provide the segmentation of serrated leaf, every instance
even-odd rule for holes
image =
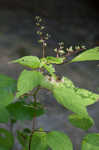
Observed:
[[[87,134],[83,139],[81,147],[81,150],[99,150],[99,133],[89,133],[91,134]]]
[[[45,76],[41,81],[40,86],[51,91],[52,91],[53,87],[53,85],[48,79],[49,76]]]
[[[81,61],[92,61],[99,60],[99,47],[95,47],[97,48],[90,49],[86,51],[83,52],[77,56],[73,59],[71,59],[73,60],[69,62],[71,63]]]
[[[44,114],[45,110],[44,112],[43,106],[39,103],[37,103],[35,107],[34,103],[32,104],[28,104],[25,102],[18,101],[16,102],[11,104],[7,106],[7,108],[9,112],[11,115],[11,117],[17,120],[23,120],[21,121],[28,120],[32,120],[34,116],[38,117],[39,116],[43,114]]]
[[[38,57],[36,56],[25,56],[23,57],[13,61],[10,62],[13,63],[18,63],[24,66],[26,66],[30,68],[35,69],[40,67],[40,61]]]
[[[6,106],[14,100],[14,96],[11,90],[9,89],[0,88],[0,106]]]
[[[44,132],[34,132],[32,136],[31,145],[31,150],[48,150],[48,148],[46,138],[46,133]],[[28,150],[28,146],[29,148],[28,143],[26,147],[24,150]]]
[[[41,63],[46,64],[59,64],[63,63],[63,62],[65,58],[62,57],[60,58],[49,56],[45,57],[47,58],[41,58]]]
[[[27,133],[26,135],[23,131],[19,131],[18,129],[17,134],[17,138],[19,142],[23,147],[26,146],[27,142],[28,144],[28,138],[29,140]]]
[[[84,130],[88,130],[90,128],[94,125],[94,122],[92,118],[91,117],[87,118],[82,117],[76,114],[71,114],[73,115],[69,115],[69,120],[72,125],[78,128],[80,128]]]
[[[8,123],[9,119],[10,119],[10,116],[6,108],[2,106],[0,106],[0,123]]]
[[[13,101],[14,97],[14,94],[16,90],[16,80],[13,79],[7,76],[0,74],[0,106],[6,106]]]
[[[31,130],[28,128],[24,128],[23,132],[27,134],[31,134]]]
[[[93,104],[98,101],[99,101],[99,94],[94,93],[85,89],[80,88],[76,88],[74,89],[76,93],[76,94],[80,96],[81,97],[82,97],[83,104],[86,106]]]
[[[75,88],[75,87],[72,81],[66,77],[63,77],[61,81],[62,81],[67,88]]]
[[[46,57],[47,63],[48,64],[52,63],[53,64],[59,64],[63,63],[63,62],[65,58],[60,57],[62,58],[60,58],[50,56]]]
[[[46,133],[44,132],[37,132],[33,134],[35,135],[32,136],[31,149],[32,150],[35,148],[35,150],[48,150],[48,148],[46,138]]]
[[[87,106],[93,104],[98,101],[99,101],[99,94],[94,93],[88,90],[80,88],[76,88],[72,81],[66,77],[64,77],[59,81],[61,82],[57,84],[57,83],[54,83],[54,86],[56,84],[57,86],[55,87],[64,87],[65,86],[67,88],[72,89],[75,93],[76,95],[80,96],[81,100],[82,99],[84,106]]]
[[[60,104],[67,108],[73,112],[74,112],[79,115],[86,118],[87,116],[88,118],[88,113],[85,106],[84,105],[81,97],[75,93],[73,89],[72,88],[68,88],[63,86],[64,87],[58,87],[60,86],[53,88],[53,94],[59,104]]]
[[[16,90],[16,80],[15,80],[12,78],[2,74],[0,74],[0,88],[6,88],[4,87],[9,88],[11,88],[13,91],[14,93]]]
[[[18,80],[17,87],[18,93],[17,91],[16,96],[17,98],[24,94],[25,94],[31,91],[35,88],[40,85],[41,80],[43,79],[43,75],[39,72],[35,71],[31,71],[25,70],[23,71],[22,71],[21,75],[20,75]]]
[[[3,128],[0,128],[0,149],[5,150],[11,150],[12,147],[14,143],[14,141],[12,133],[7,130]]]
[[[48,65],[44,64],[44,66],[43,66],[49,73],[49,74],[53,76],[55,72],[55,70],[52,64]]]
[[[59,103],[73,112],[74,112],[80,116],[89,120],[88,111],[87,113],[86,106],[93,104],[97,101],[99,100],[99,94],[96,94],[89,91],[85,89],[77,88],[75,86],[72,81],[65,77],[64,76],[61,80],[57,81],[55,80],[51,81],[51,83],[53,86],[52,91],[54,96],[58,102]]]
[[[53,150],[73,150],[73,147],[71,141],[68,136],[63,133],[55,131],[51,131],[53,132],[49,132],[47,136],[47,143],[49,147]]]

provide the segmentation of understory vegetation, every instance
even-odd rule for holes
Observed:
[[[94,93],[85,89],[80,88],[76,87],[72,81],[68,78],[64,76],[61,79],[57,74],[56,76],[55,65],[60,65],[61,68],[63,63],[67,64],[84,61],[94,61],[99,60],[99,47],[92,48],[87,50],[85,46],[78,45],[73,47],[65,48],[64,43],[59,41],[58,47],[54,49],[56,56],[48,56],[46,53],[46,49],[50,36],[47,31],[42,19],[38,16],[36,16],[35,19],[37,30],[37,34],[39,38],[38,42],[41,44],[42,58],[35,56],[25,56],[16,60],[11,61],[10,63],[17,63],[23,66],[28,67],[21,72],[17,81],[12,78],[2,74],[0,74],[0,123],[10,124],[12,129],[14,125],[18,120],[22,121],[28,120],[32,120],[32,129],[26,128],[22,130],[16,130],[16,137],[22,147],[22,150],[48,150],[49,148],[52,150],[73,150],[73,146],[71,140],[66,133],[58,131],[46,131],[41,128],[37,128],[35,123],[37,118],[46,113],[45,109],[37,97],[38,92],[42,89],[48,90],[54,97],[58,103],[64,107],[72,112],[72,114],[68,116],[68,119],[75,128],[79,128],[86,131],[94,125],[94,121],[92,117],[88,114],[87,110],[87,106],[91,105],[99,100],[99,94]],[[99,133],[87,133],[83,138],[81,144],[81,150],[99,150]],[[12,132],[4,128],[0,128],[0,150],[11,150],[13,147],[15,138]],[[28,102],[28,98],[31,99]]]

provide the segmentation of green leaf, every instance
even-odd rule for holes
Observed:
[[[34,132],[32,136],[31,145],[31,150],[48,150],[48,148],[46,138],[46,133],[45,132],[41,132],[37,131],[38,132]],[[27,144],[26,148],[23,150],[28,150],[28,145],[30,144]]]
[[[28,128],[24,128],[23,132],[27,134],[31,134],[31,130]]]
[[[16,90],[16,80],[13,79],[7,76],[0,74],[0,106],[6,106],[13,101],[14,97],[14,94]]]
[[[0,74],[0,88],[10,88],[14,93],[16,90],[16,80],[15,80],[12,78],[2,74]]]
[[[93,104],[98,101],[99,101],[99,94],[94,93],[85,89],[80,88],[76,88],[74,89],[77,95],[79,95],[82,99],[84,105],[87,106]]]
[[[52,64],[48,65],[44,64],[44,66],[43,66],[49,73],[49,74],[53,76],[55,72],[55,70]]]
[[[31,148],[31,150],[35,149],[36,150],[48,150],[48,148],[46,138],[46,133],[44,132],[35,132],[32,137]]]
[[[0,149],[3,150],[11,150],[12,146],[13,148],[14,141],[12,133],[7,130],[3,128],[0,128]]]
[[[42,58],[40,59],[41,63],[40,65],[41,67],[45,64],[62,64],[63,63],[65,58],[63,57],[60,58],[49,56],[45,58]]]
[[[78,128],[80,128],[84,130],[88,130],[90,128],[94,125],[94,122],[92,118],[91,117],[87,118],[84,118],[76,114],[73,114],[69,116],[69,120],[72,125]]]
[[[53,87],[53,85],[49,80],[49,76],[45,76],[41,81],[40,86],[51,91],[52,91]]]
[[[75,87],[72,81],[66,77],[63,77],[61,81],[62,81],[65,87],[70,88],[75,88]]]
[[[63,62],[65,58],[60,57],[62,58],[60,58],[49,56],[45,58],[47,60],[47,64],[51,64],[49,63],[55,64],[59,64],[63,63]]]
[[[11,90],[9,89],[0,88],[0,106],[6,106],[14,100],[14,96]]]
[[[10,116],[6,108],[2,106],[0,106],[0,123],[8,123]]]
[[[81,97],[75,93],[75,92],[72,88],[68,88],[64,86],[62,87],[58,86],[58,87],[53,88],[53,94],[59,104],[60,104],[67,108],[73,112],[74,112],[79,115],[86,118],[87,116],[88,118],[88,113],[85,106],[84,105]]]
[[[13,63],[18,63],[24,66],[26,66],[30,68],[35,69],[40,67],[40,61],[38,57],[36,56],[25,56],[21,58],[10,62]]]
[[[18,93],[17,91],[16,96],[17,98],[23,95],[24,94],[25,94],[31,91],[35,88],[40,85],[41,80],[43,79],[43,75],[39,72],[35,71],[32,71],[24,70],[19,77],[17,85],[17,87]]]
[[[87,106],[93,104],[98,101],[99,101],[99,94],[94,93],[88,90],[80,88],[76,88],[72,81],[66,77],[63,77],[58,84],[57,82],[52,84],[54,84],[54,87],[56,83],[56,87],[64,87],[65,86],[67,88],[72,89],[75,93],[76,95],[80,97],[80,99],[82,99],[84,107],[85,106]]]
[[[28,144],[28,139],[29,139],[27,134],[22,131],[19,131],[18,129],[17,134],[17,138],[19,142],[23,147],[26,146],[27,142]]]
[[[49,132],[47,136],[47,143],[49,147],[53,150],[73,150],[73,147],[71,141],[68,136],[63,133],[55,131],[51,131],[53,132]]]
[[[99,60],[99,47],[98,47],[91,49],[83,52],[77,56],[73,59],[72,58],[72,62],[71,60],[70,63],[74,62],[83,61],[92,61]]]
[[[81,150],[99,150],[99,133],[89,133],[91,134],[87,134],[83,139],[82,143]]]
[[[35,106],[34,102],[33,104],[27,104],[26,102],[18,101],[16,102],[11,104],[7,106],[7,108],[12,118],[13,120],[13,118],[17,120],[23,120],[21,121],[28,120],[32,120],[34,116],[38,117],[39,116],[43,114],[44,114],[45,110],[44,112],[43,106],[39,103],[38,102]]]
[[[62,79],[58,81],[53,79],[53,80],[49,82],[53,85],[52,90],[54,96],[58,102],[59,103],[73,112],[74,112],[83,118],[85,118],[89,120],[90,122],[89,118],[88,113],[86,109],[86,106],[90,105],[96,102],[99,98],[99,94],[96,94],[84,89],[78,88],[76,88],[72,81],[65,77],[62,78]]]

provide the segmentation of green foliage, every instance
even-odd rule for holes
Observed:
[[[40,67],[40,61],[38,57],[36,56],[25,56],[21,58],[10,62],[13,63],[18,63],[24,66],[26,66],[30,68],[35,69]]]
[[[47,56],[47,57],[40,60],[43,61],[45,60],[46,64],[62,64],[65,58],[63,57],[64,58],[59,58],[50,56]]]
[[[36,150],[48,150],[47,140],[46,136],[46,132],[42,132],[42,129],[40,133],[40,131],[36,132],[33,133],[31,143],[31,150],[35,149]],[[29,145],[28,147],[29,144],[27,144],[24,149],[24,150],[28,150]]]
[[[47,70],[50,75],[54,76],[55,70],[52,64],[48,65],[44,64],[43,67]]]
[[[99,133],[92,133],[88,134],[83,138],[81,150],[99,150]]]
[[[5,129],[4,128],[0,128],[0,150],[11,150],[12,146],[13,148],[14,140],[12,134],[13,133],[11,133]]]
[[[99,101],[99,94],[96,94],[92,92],[85,89],[77,88],[73,89],[75,90],[76,94],[80,96],[81,97],[82,97],[83,104],[86,106],[93,104],[98,101]]]
[[[35,71],[32,71],[24,70],[19,77],[17,85],[17,87],[18,93],[17,91],[16,96],[17,98],[27,93],[32,91],[33,89],[40,85],[41,80],[43,79],[43,75],[39,72]]]
[[[73,59],[72,60],[70,63],[74,62],[83,61],[92,61],[99,60],[99,47],[95,47],[97,48],[90,49],[80,54]]]
[[[8,122],[10,118],[9,112],[7,111],[6,107],[2,106],[0,106],[0,123],[8,123]]]
[[[72,125],[78,128],[80,128],[84,130],[88,130],[90,128],[94,125],[94,122],[91,117],[89,117],[85,118],[81,116],[76,114],[73,114],[69,116],[69,120]]]
[[[49,90],[52,91],[53,87],[53,85],[49,80],[49,76],[46,76],[41,80],[40,85],[41,87]]]
[[[56,99],[58,102],[59,103],[73,112],[74,112],[83,117],[88,117],[88,114],[86,108],[83,104],[83,102],[80,96],[76,95],[76,93],[71,89],[64,87],[58,87],[54,89],[53,90],[53,94]]]
[[[32,120],[34,116],[35,117],[36,116],[37,117],[43,114],[44,114],[44,110],[42,105],[40,103],[36,103],[36,105],[35,107],[35,103],[32,103],[28,104],[24,101],[18,101],[14,103],[8,105],[7,108],[12,118],[12,119],[19,120],[23,120],[21,121],[28,120]]]
[[[13,79],[7,76],[0,74],[0,122],[3,123],[7,123],[9,121],[10,117],[10,116],[6,108],[7,105],[11,103],[14,99],[14,95],[16,91],[16,80]]]
[[[7,76],[0,74],[0,106],[6,106],[13,101],[14,97],[14,94],[16,90],[16,80],[13,79]]]
[[[49,132],[47,136],[47,143],[49,147],[53,150],[68,150],[66,149],[70,150],[73,150],[73,147],[71,141],[67,135],[63,133],[56,131],[51,131],[53,132]]]
[[[30,136],[23,131],[19,131],[18,129],[17,134],[17,138],[20,144],[24,147],[26,146],[27,143],[28,145],[28,136]]]
[[[59,42],[58,47],[54,49],[55,53],[56,53],[56,57],[50,56],[45,55],[47,43],[49,38],[49,34],[45,30],[45,26],[44,26],[41,18],[38,15],[35,20],[36,20],[37,31],[37,35],[39,35],[39,42],[42,47],[42,58],[38,58],[37,56],[26,56],[10,62],[13,63],[18,63],[29,68],[29,70],[23,70],[19,76],[17,83],[16,84],[16,80],[4,75],[0,74],[0,123],[11,123],[11,131],[13,131],[13,125],[19,120],[23,123],[22,121],[28,120],[32,120],[33,124],[31,130],[26,128],[21,131],[17,130],[17,138],[19,142],[22,146],[22,150],[48,150],[49,148],[52,150],[73,150],[72,142],[67,135],[58,131],[45,131],[42,129],[37,129],[35,122],[36,118],[42,115],[46,112],[44,108],[39,100],[37,96],[38,92],[42,89],[49,90],[53,95],[57,102],[74,113],[74,114],[69,115],[68,119],[72,125],[78,128],[82,129],[86,131],[94,125],[94,121],[89,115],[87,111],[87,106],[91,105],[99,101],[99,94],[97,94],[82,88],[76,87],[72,81],[66,77],[59,78],[56,74],[54,66],[65,63],[66,58],[66,64],[81,61],[86,61],[99,60],[99,47],[94,48],[86,51],[84,46],[80,46],[70,47],[65,50],[64,42]],[[99,133],[93,133],[91,134],[87,134],[83,139],[81,147],[81,150],[99,150]],[[14,138],[12,134],[8,131],[0,127],[0,150],[11,150],[14,144]],[[81,52],[78,56],[75,56],[71,61],[68,57],[78,53]],[[16,92],[16,97],[14,96]]]

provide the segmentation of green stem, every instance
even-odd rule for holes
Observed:
[[[35,113],[32,121],[32,129],[29,141],[29,150],[31,150],[31,145],[33,133],[35,132],[35,127],[36,119],[36,115]],[[36,101],[37,101],[36,97],[38,92],[40,88],[38,87],[34,93],[33,95],[34,99],[34,102],[36,106]]]
[[[34,130],[34,131],[39,132],[44,132],[49,133],[51,131],[45,131],[47,130],[42,131],[38,130]]]
[[[29,141],[29,150],[31,150],[31,148],[32,136],[35,130],[35,125],[36,117],[34,115],[32,122],[32,130]]]

